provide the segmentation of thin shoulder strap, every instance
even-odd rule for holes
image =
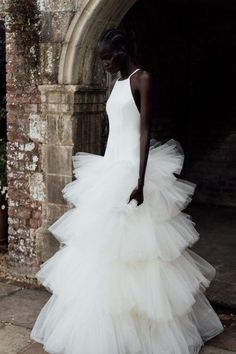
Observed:
[[[137,71],[142,69],[138,68],[132,72],[129,76],[128,78],[129,78]]]

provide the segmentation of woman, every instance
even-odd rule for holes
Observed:
[[[130,82],[132,94],[133,94],[135,103],[141,114],[140,127],[141,134],[140,137],[140,166],[138,183],[137,187],[132,193],[129,202],[133,199],[137,200],[137,205],[140,205],[143,201],[143,189],[146,165],[149,151],[150,135],[150,126],[152,113],[151,110],[152,87],[151,82],[151,74],[143,70],[139,70],[132,59],[132,51],[129,44],[129,41],[123,33],[116,30],[108,30],[103,33],[98,43],[98,52],[99,56],[102,61],[105,70],[110,73],[116,73],[120,70],[121,79],[124,80],[131,75],[133,76]]]
[[[75,179],[63,189],[64,198],[75,205],[48,228],[64,246],[42,265],[36,277],[53,294],[40,312],[31,333],[31,338],[43,344],[46,351],[52,354],[197,354],[204,343],[224,330],[223,326],[204,293],[215,275],[215,268],[188,248],[198,240],[199,236],[189,215],[182,211],[190,201],[196,184],[176,178],[173,173],[181,173],[184,157],[180,145],[173,139],[149,149],[152,91],[152,79],[149,73],[136,66],[132,58],[130,45],[125,34],[117,29],[110,29],[101,34],[98,44],[98,53],[106,70],[111,73],[120,73],[120,77],[115,82],[106,105],[109,122],[109,134],[104,156],[79,151],[73,158]]]

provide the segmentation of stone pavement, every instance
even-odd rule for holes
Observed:
[[[42,289],[32,289],[21,287],[14,285],[0,282],[0,354],[46,354],[41,345],[30,340],[30,332],[37,315],[42,307],[50,297],[50,293]],[[236,353],[236,316],[231,314],[230,311],[224,311],[219,308],[218,313],[225,327],[225,331],[207,343],[202,349],[201,354],[228,354]]]
[[[200,239],[195,243],[191,249],[207,260],[209,262],[216,268],[216,276],[207,290],[207,295],[212,303],[220,304],[226,307],[236,310],[236,259],[235,255],[236,247],[236,207],[227,207],[208,205],[201,205],[196,203],[194,204],[190,204],[185,210],[185,212],[191,215],[194,222],[196,223],[195,228],[200,234]]]

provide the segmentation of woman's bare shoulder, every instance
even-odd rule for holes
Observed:
[[[152,80],[152,73],[146,70],[140,70],[139,78],[140,82],[148,82]]]
[[[136,85],[140,88],[144,87],[148,87],[151,86],[152,82],[152,73],[146,70],[145,70],[142,69],[137,72],[136,81]]]

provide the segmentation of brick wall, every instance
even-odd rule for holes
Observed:
[[[14,23],[10,17],[7,17],[6,24],[6,37],[7,59],[6,69],[7,73],[7,133],[8,141],[7,145],[8,161],[8,185],[9,207],[9,248],[10,262],[22,264],[26,261],[33,264],[36,258],[35,249],[35,231],[41,224],[41,218],[42,202],[36,193],[32,194],[32,189],[39,189],[38,185],[33,186],[31,183],[33,175],[41,170],[41,161],[40,146],[31,139],[29,134],[30,126],[30,116],[33,114],[38,114],[40,110],[40,95],[37,87],[38,81],[38,67],[29,67],[28,61],[22,48],[17,46],[19,40],[20,31],[14,31],[18,25],[17,21]],[[34,50],[34,44],[32,43],[32,47]]]
[[[33,18],[31,28],[22,30],[21,24],[22,20],[22,6],[11,0],[6,2],[6,11],[10,7],[11,15],[7,12],[6,20],[7,76],[7,135],[8,139],[7,150],[8,155],[9,237],[9,265],[18,265],[17,272],[28,273],[31,265],[31,274],[38,267],[41,257],[36,253],[41,251],[37,248],[38,237],[37,232],[42,225],[42,215],[46,192],[45,188],[44,173],[42,169],[42,158],[41,128],[39,125],[41,110],[40,92],[37,88],[39,84],[50,84],[57,83],[57,77],[61,46],[73,14],[72,9],[72,1],[63,1],[63,4],[55,1],[47,1],[39,2],[39,9],[35,0],[29,0],[32,4],[28,17]]]

